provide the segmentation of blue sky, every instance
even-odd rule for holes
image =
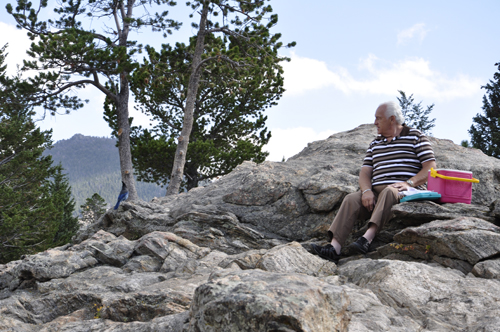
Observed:
[[[282,55],[291,57],[292,61],[284,65],[286,92],[277,106],[268,110],[268,127],[273,135],[268,147],[271,154],[268,159],[278,161],[298,153],[310,142],[326,138],[333,133],[352,129],[360,124],[372,122],[376,107],[382,102],[396,99],[399,89],[414,95],[415,101],[422,101],[423,106],[435,104],[431,117],[436,118],[436,125],[431,134],[437,138],[450,139],[459,144],[462,139],[469,139],[467,131],[472,123],[472,117],[481,111],[484,90],[480,88],[491,79],[496,71],[495,63],[500,61],[500,52],[498,15],[500,11],[500,1],[346,1],[328,0],[307,2],[296,0],[271,0],[271,4],[280,21],[274,31],[283,33],[283,42],[296,41],[297,46],[289,50],[283,50]],[[95,136],[110,136],[110,130],[102,118],[102,94],[89,87],[79,95],[92,101],[83,109],[68,115],[45,118],[40,124],[43,129],[53,128],[53,140],[68,139],[76,133]],[[23,31],[16,30],[13,21],[2,6],[0,13],[0,45],[10,43],[8,62],[12,71],[24,55],[29,44]],[[171,9],[172,17],[184,22],[184,27],[166,40],[151,37],[149,32],[140,35],[150,43],[184,41],[193,34],[183,1]],[[148,123],[143,114],[137,114],[130,108],[135,123]]]

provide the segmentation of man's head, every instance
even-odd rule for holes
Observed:
[[[401,127],[404,122],[404,118],[401,111],[399,105],[394,102],[390,101],[391,102],[386,102],[379,105],[376,111],[375,116],[375,120],[374,124],[377,126],[377,130],[378,134],[387,137],[394,137],[396,130]]]

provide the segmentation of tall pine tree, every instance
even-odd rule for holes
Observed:
[[[5,45],[0,51],[0,222],[0,264],[18,258],[21,254],[32,253],[51,247],[57,228],[56,217],[59,213],[52,201],[49,190],[50,179],[55,173],[50,156],[42,156],[42,152],[51,145],[51,131],[42,131],[36,127],[32,118],[34,114],[33,109],[27,106],[26,97],[19,93],[23,84],[18,77],[11,78],[6,75],[6,67],[4,63],[6,55]]]
[[[277,63],[286,59],[275,57],[275,61],[263,62],[258,66],[258,74],[250,75],[247,69],[237,69],[229,62],[208,61],[201,75],[193,115],[193,126],[190,134],[184,170],[185,185],[188,190],[197,186],[199,181],[205,181],[228,173],[245,160],[251,160],[258,163],[263,162],[268,154],[262,150],[271,137],[265,125],[267,117],[263,114],[266,108],[276,104],[284,91],[282,71]],[[149,59],[136,71],[131,87],[141,110],[145,113],[152,115],[158,124],[151,130],[141,128],[132,133],[132,147],[134,166],[139,172],[139,178],[150,182],[169,183],[177,147],[176,139],[182,131],[186,90],[189,83],[189,73],[190,61],[196,45],[196,38],[192,38],[189,46],[179,43],[174,48],[164,44],[160,53],[148,47]],[[229,39],[207,35],[205,39],[205,56],[214,51],[234,48]],[[242,57],[247,51],[242,44],[238,49]]]
[[[471,137],[471,143],[472,147],[480,149],[487,155],[500,158],[500,63],[496,63],[498,70],[494,75],[494,79],[484,86],[481,87],[486,90],[486,94],[483,97],[483,114],[478,113],[473,119],[473,123],[468,131]]]
[[[57,230],[54,236],[54,245],[63,245],[70,242],[73,235],[75,235],[78,229],[78,218],[73,216],[73,214],[75,207],[75,202],[72,196],[71,189],[66,175],[62,173],[62,168],[60,164],[57,168],[52,181],[49,185],[49,191],[52,203],[58,212],[56,219]]]
[[[278,56],[278,50],[283,46],[280,33],[273,34],[269,31],[277,25],[278,17],[267,2],[259,0],[193,0],[185,3],[191,7],[193,14],[199,14],[198,21],[191,24],[195,33],[188,46],[177,44],[175,49],[164,47],[160,56],[149,51],[151,68],[142,67],[141,80],[135,81],[151,91],[158,87],[157,96],[151,98],[153,108],[164,108],[152,116],[164,123],[152,132],[145,131],[141,141],[146,149],[162,150],[163,156],[170,155],[163,166],[157,161],[153,167],[166,174],[161,176],[168,179],[167,195],[177,194],[186,178],[190,188],[200,180],[225,174],[242,161],[247,159],[264,160],[266,155],[260,150],[270,137],[264,125],[265,117],[260,113],[264,108],[273,104],[281,96],[283,80],[280,62],[286,59]],[[136,166],[142,167],[142,175],[149,173],[158,179],[148,160],[140,155],[136,160]],[[163,100],[157,97],[165,94]],[[295,46],[294,42],[286,46]]]

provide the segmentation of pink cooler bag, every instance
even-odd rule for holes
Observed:
[[[479,183],[478,179],[473,178],[472,172],[459,170],[438,169],[434,171],[433,167],[428,174],[428,178],[427,189],[441,194],[440,203],[465,203],[470,204],[472,196],[472,183]]]

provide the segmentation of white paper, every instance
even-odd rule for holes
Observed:
[[[404,196],[408,196],[420,193],[432,192],[434,191],[426,190],[422,190],[416,189],[412,187],[411,186],[408,190],[400,192],[400,195]]]

